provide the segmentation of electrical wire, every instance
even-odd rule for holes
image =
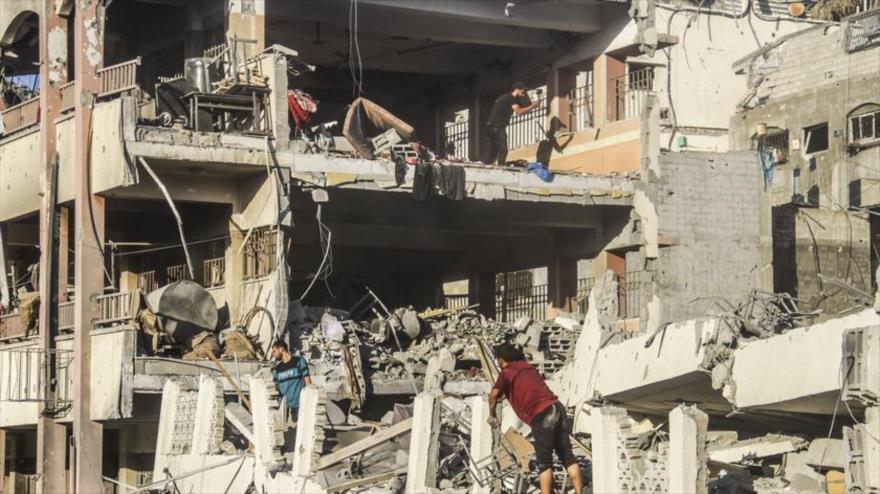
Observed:
[[[353,84],[353,95],[358,96],[363,95],[363,70],[362,59],[359,44],[359,35],[358,26],[359,22],[358,15],[358,0],[350,0],[348,22],[349,20],[349,35],[348,58],[348,64]]]
[[[315,218],[317,222],[319,239],[323,253],[322,260],[315,273],[311,276],[312,280],[299,299],[303,301],[315,284],[319,279],[325,282],[325,286],[332,297],[335,297],[327,281],[333,272],[333,262],[331,245],[332,235],[332,231],[322,222],[322,205],[318,204]]]

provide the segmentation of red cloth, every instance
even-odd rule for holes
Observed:
[[[524,361],[512,361],[502,371],[493,387],[505,395],[518,417],[525,423],[530,425],[535,417],[544,411],[558,400],[534,366]]]

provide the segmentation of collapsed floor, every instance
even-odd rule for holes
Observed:
[[[525,318],[512,325],[488,320],[470,307],[417,312],[409,308],[388,310],[372,292],[354,312],[309,307],[295,310],[296,342],[310,362],[315,384],[304,389],[297,417],[286,417],[268,367],[235,384],[239,394],[225,395],[220,380],[202,375],[196,387],[170,378],[164,385],[152,483],[139,489],[219,492],[378,492],[534,492],[538,485],[528,427],[505,408],[500,430],[489,427],[487,393],[498,372],[491,346],[505,340],[523,347],[528,359],[540,368],[571,413],[575,450],[591,492],[843,492],[844,486],[869,492],[880,487],[880,386],[880,318],[872,307],[816,325],[789,302],[754,294],[731,312],[668,325],[651,335],[622,332],[616,322],[616,284],[610,275],[591,291],[586,315],[566,314],[544,323]],[[567,491],[564,470],[555,470],[557,486]]]

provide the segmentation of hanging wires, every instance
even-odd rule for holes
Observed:
[[[362,59],[359,45],[358,18],[358,0],[350,0],[349,13],[348,22],[349,20],[349,31],[348,62],[350,72],[353,84],[353,95],[360,96],[363,92],[363,70]]]
[[[322,222],[322,207],[319,203],[317,206],[316,219],[318,227],[318,233],[320,245],[323,252],[322,260],[312,278],[311,282],[300,297],[301,302],[305,298],[318,280],[324,281],[327,290],[334,299],[335,297],[327,281],[333,272],[333,262],[331,245],[332,235],[332,231]]]

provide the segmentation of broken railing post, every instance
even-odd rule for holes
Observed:
[[[694,406],[681,405],[672,410],[669,414],[668,486],[668,492],[700,492],[705,491],[707,483],[707,463],[706,440],[708,421],[708,416]]]
[[[424,392],[415,397],[413,413],[413,425],[411,435],[405,492],[415,494],[427,493],[436,488],[439,448],[439,440],[441,409],[441,395],[437,393]]]
[[[297,422],[295,450],[293,461],[293,474],[298,476],[307,477],[317,465],[324,437],[323,427],[326,420],[320,389],[313,385],[308,385],[301,393]]]
[[[495,432],[488,422],[489,414],[489,406],[487,397],[483,395],[477,395],[469,399],[471,413],[470,424],[471,428],[470,447],[469,454],[474,462],[484,467],[484,460],[491,457],[494,451],[494,438]],[[488,481],[492,476],[492,472],[480,467],[479,473],[486,482],[485,486],[475,481],[469,494],[489,494],[493,491],[493,487]]]

